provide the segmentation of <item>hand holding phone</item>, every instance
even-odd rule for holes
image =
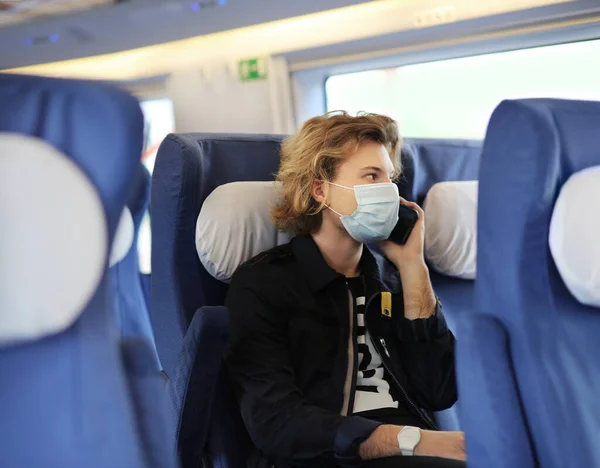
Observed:
[[[402,245],[406,244],[419,218],[419,213],[415,210],[402,204],[399,205],[398,221],[395,227],[389,237],[389,240],[397,244]]]

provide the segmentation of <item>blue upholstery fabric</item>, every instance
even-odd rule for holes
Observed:
[[[222,418],[221,412],[215,409],[215,390],[222,365],[222,359],[229,335],[228,313],[226,307],[204,307],[197,311],[185,336],[183,347],[177,366],[177,370],[171,381],[170,390],[179,457],[183,468],[199,467],[203,456],[211,417]]]
[[[150,317],[151,317],[151,279],[152,275],[149,273],[141,273],[141,280],[142,288],[147,309]]]
[[[478,180],[479,165],[482,148],[482,142],[475,140],[418,139],[406,139],[403,149],[403,175],[399,183],[400,195],[407,199],[416,201],[421,204],[429,190],[435,184],[442,181],[461,181]]]
[[[467,449],[470,467],[481,468],[524,468],[536,466],[527,426],[524,421],[522,407],[516,382],[508,335],[503,325],[492,317],[469,313],[462,314],[459,326],[460,336],[457,345],[457,360],[459,384],[461,428],[466,432]]]
[[[0,393],[0,450],[2,467],[87,468],[125,467],[132,468],[148,466],[143,456],[136,411],[132,403],[131,389],[122,358],[120,336],[115,326],[108,280],[106,274],[93,297],[76,322],[64,332],[36,341],[0,349],[0,373],[3,377]],[[143,118],[137,101],[124,92],[101,84],[84,82],[12,75],[0,75],[0,132],[13,132],[42,138],[66,154],[89,178],[101,198],[109,230],[107,249],[112,241],[121,212],[126,201],[130,182],[134,177],[142,147]],[[171,463],[161,466],[175,466]]]
[[[104,191],[103,195],[111,239],[116,229],[121,211],[129,191],[129,184],[140,159],[122,161],[126,155],[140,154],[141,139],[136,138],[143,125],[138,103],[126,93],[100,84],[14,75],[0,75],[1,100],[0,117],[0,131],[20,133],[41,138],[69,155],[78,166],[88,175],[95,186]],[[114,170],[130,163],[133,167],[120,170]]]
[[[460,333],[458,323],[462,312],[473,309],[474,289],[474,281],[461,279],[450,277],[431,271],[430,275],[436,293],[440,299],[448,327],[456,334]]]
[[[403,150],[403,175],[398,183],[401,196],[410,200],[414,200],[421,204],[428,192],[434,184],[444,181],[460,181],[477,180],[482,147],[481,141],[462,140],[414,139],[406,141]],[[445,276],[432,271],[431,276],[433,287],[441,301],[448,326],[458,336],[457,329],[458,316],[464,311],[472,307],[474,287],[474,282]],[[451,409],[436,413],[436,420],[440,428],[446,430],[459,430],[458,402]]]
[[[165,371],[170,376],[174,371],[184,335],[197,309],[206,305],[223,305],[226,290],[226,286],[209,275],[199,261],[195,246],[195,227],[200,208],[206,198],[217,186],[236,181],[272,180],[278,165],[281,136],[264,136],[183,134],[168,136],[159,148],[153,174],[151,204],[153,234],[152,239],[152,320],[158,352]]]
[[[600,142],[600,103],[556,100],[523,100],[502,102],[492,115],[484,146],[480,177],[478,233],[478,278],[476,282],[475,312],[485,320],[495,318],[507,333],[509,353],[499,353],[493,357],[506,369],[513,368],[513,375],[501,369],[503,379],[513,379],[523,408],[520,424],[529,426],[535,454],[542,467],[582,466],[600,466],[598,395],[600,391],[600,361],[596,358],[600,350],[600,320],[597,309],[581,305],[570,295],[556,269],[548,247],[549,226],[555,202],[561,188],[571,174],[600,163],[597,149]],[[460,372],[460,389],[469,406],[463,413],[468,421],[467,444],[482,449],[471,453],[473,466],[485,466],[490,458],[485,450],[495,455],[501,451],[496,445],[500,429],[505,438],[522,436],[522,431],[515,433],[518,418],[516,414],[507,421],[505,412],[515,401],[500,388],[491,390],[494,383],[488,373],[470,376]],[[486,388],[495,392],[493,411],[484,412],[479,404],[480,395]],[[457,344],[466,348],[460,355],[467,357],[469,348],[480,352],[490,344],[478,336],[478,346],[461,339]],[[521,448],[519,462],[507,466],[532,466],[530,449]],[[465,359],[459,369],[468,369],[470,362]],[[509,445],[516,446],[525,442],[512,440]],[[499,430],[493,432],[487,429],[491,425]]]
[[[407,199],[416,201],[421,204],[428,192],[434,184],[444,181],[461,181],[478,180],[478,176],[482,147],[481,142],[470,140],[415,139],[406,141],[403,150],[403,175],[398,183],[401,196]],[[450,328],[455,332],[457,315],[460,311],[471,307],[474,287],[474,282],[449,277],[432,272],[432,282],[436,292],[442,301],[444,313]]]
[[[126,205],[131,212],[134,224],[134,238],[132,246],[125,258],[111,268],[110,272],[115,298],[115,310],[119,327],[124,337],[142,337],[146,339],[154,357],[154,366],[158,371],[162,368],[155,348],[153,331],[142,283],[142,279],[139,267],[139,259],[137,247],[137,241],[141,222],[149,204],[150,190],[150,175],[143,165],[139,164],[131,187]]]
[[[130,389],[130,395],[136,415],[137,429],[140,439],[145,466],[154,468],[169,467],[176,467],[176,453],[175,436],[172,421],[172,417],[166,396],[167,392],[166,383],[162,378],[157,378],[155,349],[145,337],[125,338],[122,345],[122,354]]]

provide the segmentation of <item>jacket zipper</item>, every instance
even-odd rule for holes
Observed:
[[[390,359],[390,356],[383,338],[379,338],[382,348],[385,353],[382,353],[382,349],[378,345],[374,338],[374,336],[371,332],[368,325],[368,312],[370,303],[381,293],[377,293],[368,300],[365,309],[365,322],[366,330],[374,347],[376,348],[381,355],[383,365],[388,374],[401,392],[406,400],[416,412],[427,426],[433,430],[437,430],[437,426],[425,415],[423,413],[408,395],[408,394],[403,387],[386,362],[386,357]]]
[[[347,350],[348,356],[348,366],[344,388],[343,397],[343,403],[341,413],[342,416],[350,416],[352,413],[353,397],[356,381],[356,377],[354,372],[356,361],[356,347],[354,341],[354,303],[355,301],[346,281],[346,286],[349,299],[349,334]]]

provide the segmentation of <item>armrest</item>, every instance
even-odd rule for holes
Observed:
[[[130,394],[131,402],[135,415],[137,429],[140,439],[142,456],[148,468],[175,468],[177,464],[174,439],[168,413],[168,400],[164,380],[156,369],[155,351],[144,338],[126,338],[122,341],[121,348]]]
[[[200,466],[200,461],[204,453],[211,416],[215,390],[229,336],[229,319],[226,307],[203,307],[196,312],[186,333],[175,373],[172,377],[169,384],[175,430],[175,435],[182,468],[195,467]]]

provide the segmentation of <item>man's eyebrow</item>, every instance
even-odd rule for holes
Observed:
[[[361,171],[372,171],[377,173],[380,174],[385,172],[385,170],[380,167],[374,166],[373,166],[362,167]],[[393,170],[389,173],[390,177],[392,177],[394,176],[394,171]]]
[[[377,172],[383,172],[383,171],[380,167],[374,166],[366,166],[368,167],[364,167],[361,169],[362,171],[371,170]]]

